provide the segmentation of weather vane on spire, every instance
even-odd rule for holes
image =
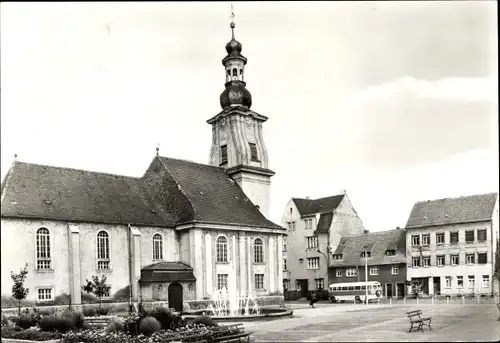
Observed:
[[[232,2],[230,4],[231,14],[230,19],[231,17],[231,22],[230,26],[232,31],[232,39],[234,39],[234,29],[235,25],[234,20],[235,17],[234,10]]]
[[[157,143],[156,150],[156,155],[159,156],[160,143]]]

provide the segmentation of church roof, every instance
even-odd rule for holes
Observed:
[[[487,221],[492,220],[494,208],[498,197],[498,193],[489,193],[485,194],[466,196],[455,198],[450,198],[422,201],[415,203],[412,209],[405,228],[411,228],[431,226],[445,225],[472,222]]]
[[[326,213],[334,211],[340,204],[345,195],[346,194],[341,194],[323,198],[315,199],[292,198],[298,210],[302,217],[316,214],[317,213]]]
[[[172,227],[176,225],[195,222],[280,229],[282,228],[266,219],[245,195],[242,190],[225,172],[224,168],[164,157],[155,157],[145,174],[140,178],[26,163],[15,161],[2,185],[1,213],[2,217],[14,217],[119,224],[143,225]]]

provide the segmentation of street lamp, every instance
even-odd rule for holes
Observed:
[[[317,252],[322,254],[325,258],[327,263],[326,270],[326,279],[327,291],[329,288],[329,267],[330,263],[329,259],[330,253],[330,247],[327,247],[327,255],[324,253],[323,253],[318,247]]]
[[[367,255],[367,250],[365,247],[364,251],[365,267],[365,302],[367,306],[368,304],[368,268],[367,270],[368,265],[367,260],[368,262]]]

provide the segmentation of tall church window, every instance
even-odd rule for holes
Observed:
[[[232,79],[234,80],[237,80],[238,76],[238,72],[236,68],[234,68],[233,70],[232,77],[233,75]]]
[[[153,260],[162,260],[163,258],[163,239],[161,235],[159,234],[155,234],[153,237]]]
[[[227,145],[222,145],[221,148],[221,164],[224,164],[228,162],[227,149]]]
[[[251,155],[251,161],[259,161],[258,159],[258,155],[256,145],[255,143],[249,143]]]
[[[110,262],[109,241],[109,237],[108,233],[104,231],[100,231],[97,236],[97,270],[105,270],[109,269]]]
[[[228,249],[227,238],[223,236],[221,236],[217,238],[216,245],[216,254],[217,262],[227,262],[228,260]]]
[[[50,236],[50,231],[46,228],[39,228],[36,233],[36,239],[37,261],[37,269],[51,269]]]
[[[254,263],[263,263],[264,261],[263,243],[262,239],[258,238],[254,240]]]

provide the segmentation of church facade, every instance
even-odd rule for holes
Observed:
[[[263,137],[263,124],[268,118],[251,110],[252,99],[244,81],[244,70],[247,60],[241,53],[243,45],[234,39],[234,23],[231,23],[232,39],[226,46],[227,55],[222,61],[226,76],[225,88],[220,98],[222,111],[207,121],[212,127],[212,143],[208,165],[156,155],[143,175],[137,178],[15,161],[1,184],[1,218],[2,296],[10,296],[12,284],[10,273],[28,265],[26,285],[30,290],[28,301],[51,303],[58,295],[69,294],[72,304],[81,304],[82,285],[94,275],[105,275],[111,288],[109,297],[127,288],[131,301],[169,301],[169,307],[182,308],[184,301],[208,298],[219,288],[237,289],[238,293],[259,296],[282,291],[282,246],[286,229],[268,220],[270,200],[270,180],[274,173],[268,166],[268,157]]]

